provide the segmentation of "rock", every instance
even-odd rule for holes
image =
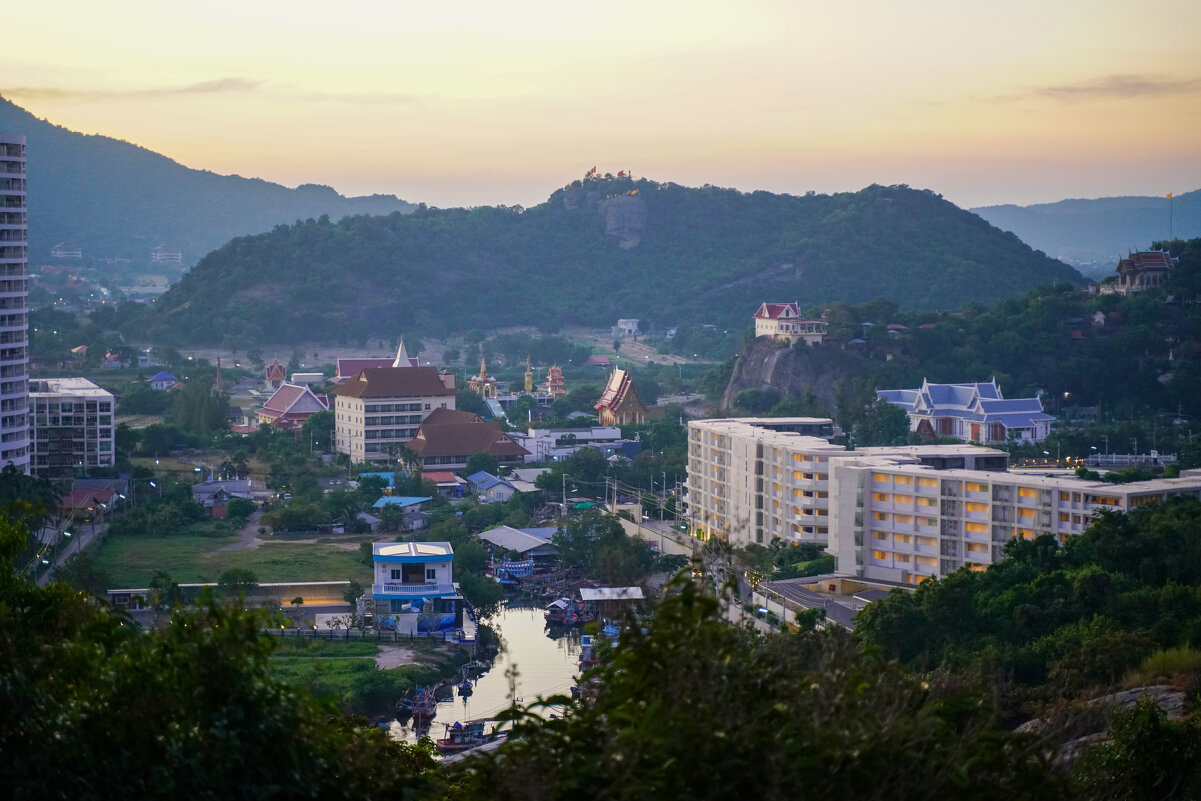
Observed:
[[[605,235],[619,238],[619,246],[623,249],[629,249],[638,245],[649,215],[646,203],[638,196],[620,195],[603,200],[599,207],[605,218]]]

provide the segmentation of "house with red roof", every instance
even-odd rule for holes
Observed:
[[[420,367],[420,358],[408,356],[403,340],[394,358],[337,358],[336,365],[334,383],[342,383],[358,375],[360,371],[366,369],[386,367]]]
[[[617,426],[644,422],[647,416],[648,408],[639,396],[633,382],[632,376],[625,370],[617,369],[611,374],[601,397],[594,407],[598,410],[601,426]]]
[[[802,317],[797,302],[779,303],[765,303],[759,307],[754,316],[756,337],[767,336],[792,343],[802,340],[811,345],[821,345],[828,331],[828,323],[824,320],[807,320]]]
[[[494,457],[500,465],[521,465],[528,451],[520,445],[494,421],[485,421],[476,413],[440,408],[432,411],[418,429],[416,435],[408,444],[425,468],[447,471],[460,470],[465,467],[469,458],[476,453],[486,453]]]
[[[285,430],[299,429],[313,414],[330,409],[327,396],[313,393],[309,386],[285,383],[276,390],[268,401],[257,411],[258,423],[266,423]]]

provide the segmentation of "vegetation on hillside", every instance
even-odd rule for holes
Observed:
[[[765,297],[859,302],[884,292],[907,308],[952,308],[971,298],[987,302],[1054,280],[1080,282],[1080,275],[930,192],[876,185],[854,193],[799,197],[623,180],[601,180],[572,184],[534,208],[419,209],[411,215],[312,220],[237,239],[207,256],[151,309],[131,311],[126,330],[147,330],[155,341],[199,343],[328,340],[355,342],[378,330],[419,331],[434,337],[477,328],[485,318],[491,328],[523,324],[553,331],[564,325],[611,325],[615,318],[637,316],[648,326],[666,327],[699,321],[738,327]]]

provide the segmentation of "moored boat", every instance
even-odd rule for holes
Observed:
[[[446,727],[446,737],[435,740],[435,746],[440,753],[447,754],[459,753],[479,746],[489,742],[492,738],[485,733],[485,721],[480,720],[463,723],[457,722]]]
[[[411,715],[415,720],[430,720],[436,715],[437,707],[437,701],[434,694],[431,690],[419,686],[416,693],[413,697],[406,697],[397,703],[398,710],[404,711]]]

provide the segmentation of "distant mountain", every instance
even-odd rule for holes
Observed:
[[[1113,272],[1119,258],[1131,250],[1145,249],[1154,241],[1168,240],[1173,230],[1176,238],[1185,239],[1201,236],[1201,189],[1176,196],[1171,202],[1165,197],[1144,197],[1138,196],[1064,200],[1054,203],[1025,206],[1003,205],[976,208],[971,210],[997,227],[1015,233],[1023,242],[1075,267],[1091,277],[1102,277]]]
[[[264,181],[191,169],[142,147],[103,136],[76,133],[38,118],[0,97],[0,130],[27,137],[28,209],[31,270],[48,261],[51,248],[63,241],[83,251],[85,259],[126,258],[135,263],[149,261],[149,251],[161,244],[181,251],[186,266],[237,236],[267,231],[276,225],[328,214],[336,219],[349,214],[380,214],[412,210],[413,205],[390,195],[346,198],[326,186],[306,185],[293,189]]]
[[[704,322],[743,330],[761,301],[799,300],[803,307],[839,300],[856,303],[884,296],[907,308],[957,308],[968,299],[990,302],[1054,281],[1082,283],[1082,275],[928,191],[875,185],[855,193],[801,197],[610,178],[574,182],[534,208],[420,209],[412,214],[301,223],[233,241],[204,258],[138,322],[163,342],[270,343],[361,340],[374,333],[416,331],[433,336],[522,325],[552,330],[564,325],[610,326],[618,317],[636,317],[662,327]]]

